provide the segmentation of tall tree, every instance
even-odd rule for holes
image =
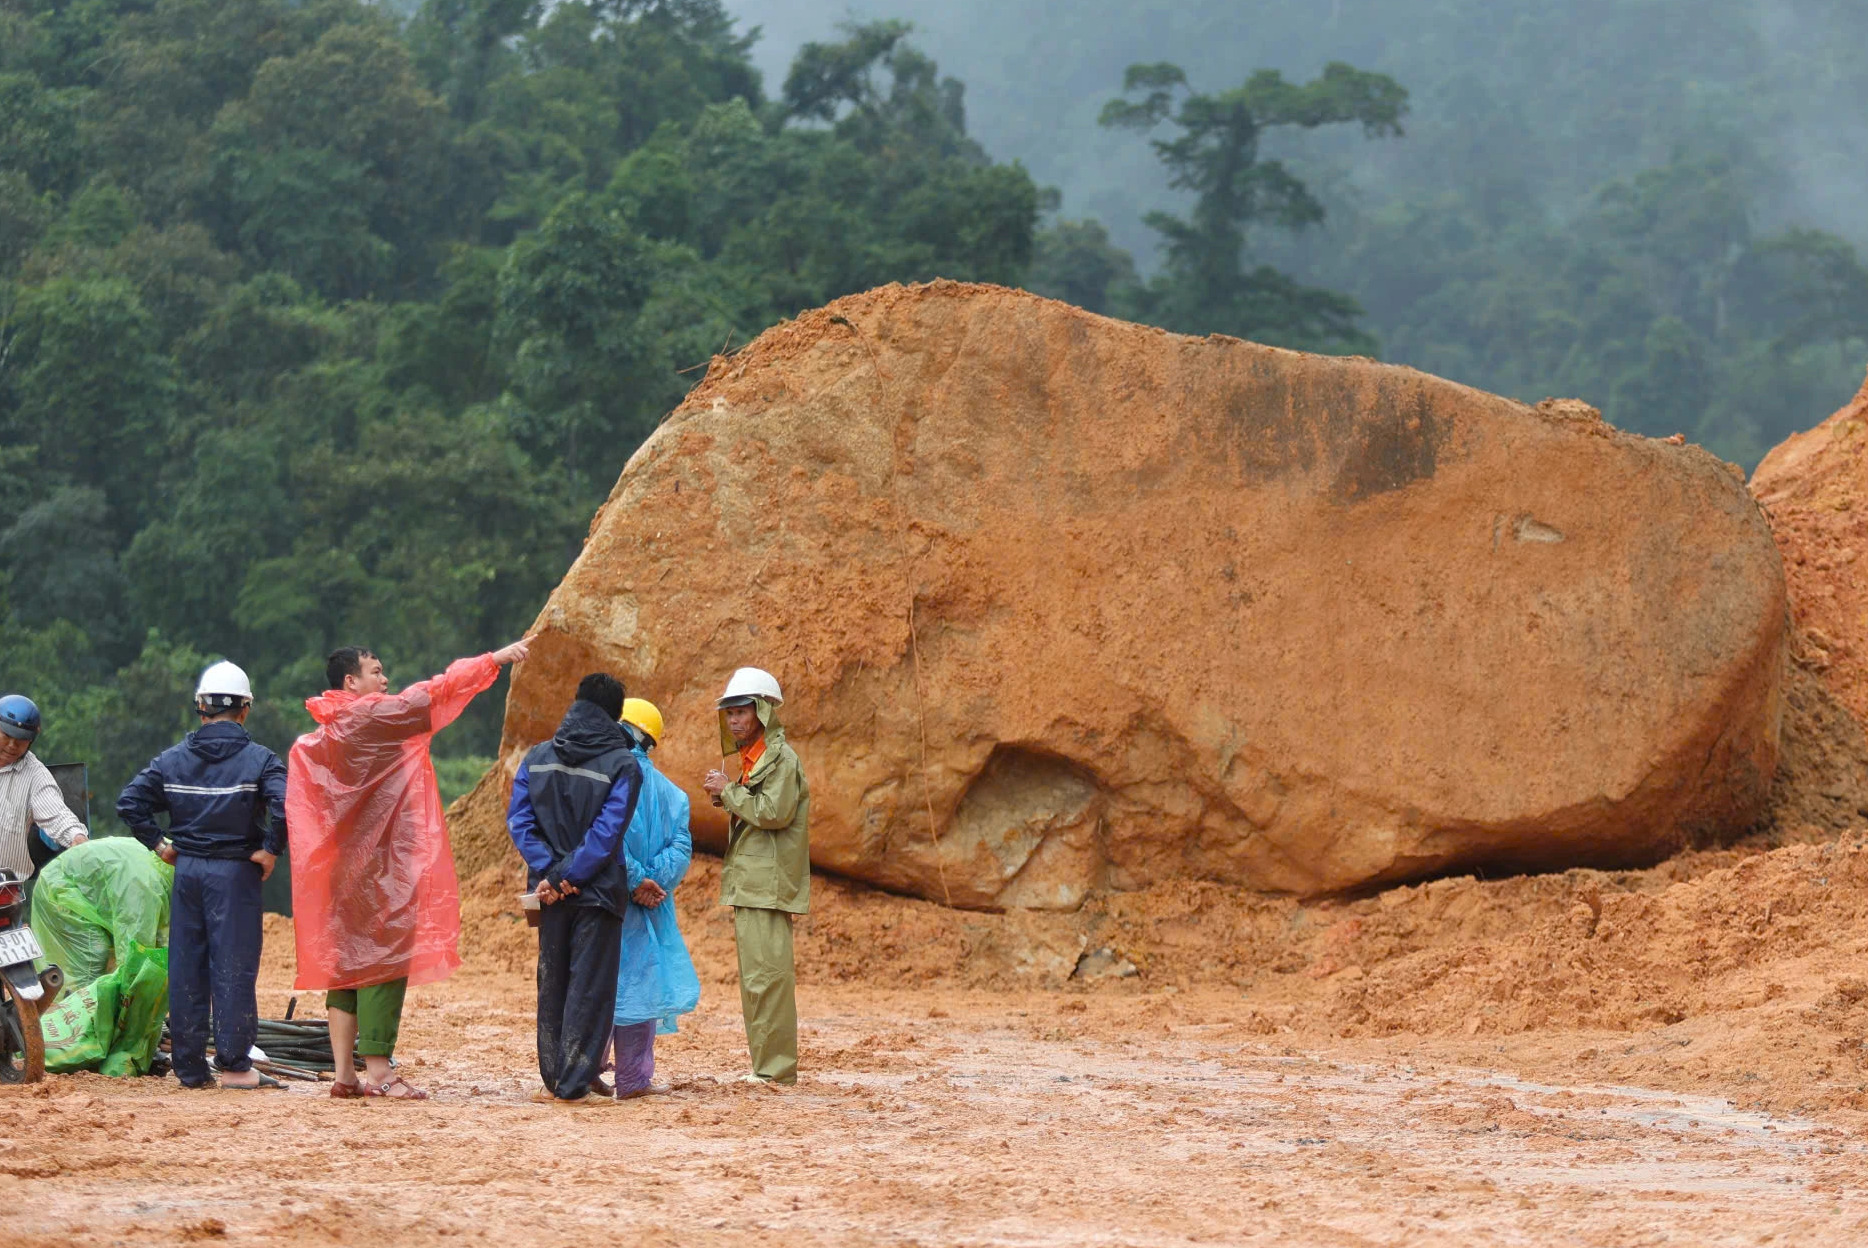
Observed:
[[[1125,73],[1124,96],[1107,102],[1099,118],[1104,126],[1153,131],[1166,122],[1179,130],[1173,137],[1153,140],[1152,146],[1169,173],[1171,186],[1196,196],[1190,217],[1155,211],[1144,219],[1165,241],[1165,271],[1139,293],[1137,311],[1147,320],[1190,333],[1219,332],[1305,347],[1372,349],[1373,341],[1354,324],[1361,309],[1347,296],[1303,285],[1266,264],[1247,269],[1248,229],[1259,224],[1296,231],[1322,222],[1325,208],[1281,161],[1260,155],[1265,133],[1283,126],[1307,129],[1357,122],[1369,137],[1398,136],[1407,106],[1407,91],[1387,76],[1332,62],[1315,80],[1301,85],[1286,81],[1278,71],[1260,70],[1235,90],[1206,94],[1191,91],[1183,69],[1170,63],[1135,64]]]

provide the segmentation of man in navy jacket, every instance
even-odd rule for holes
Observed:
[[[576,1101],[588,1095],[610,1038],[620,962],[620,938],[629,889],[620,851],[640,795],[642,779],[630,739],[619,722],[626,693],[621,682],[604,672],[585,676],[554,737],[528,752],[516,775],[508,816],[509,832],[528,866],[528,880],[540,900],[537,1024],[538,1060],[547,1095],[561,1101]]]
[[[256,983],[262,948],[261,886],[285,848],[286,766],[275,753],[251,739],[243,726],[253,697],[246,674],[233,663],[219,662],[204,671],[194,699],[203,726],[155,758],[123,789],[116,810],[138,839],[175,867],[170,920],[170,1026],[174,1072],[185,1087],[212,1086],[206,1055],[211,1001],[216,1059],[223,1087],[280,1086],[252,1069],[249,1053],[257,1037]],[[166,831],[155,820],[163,810],[170,816]]]

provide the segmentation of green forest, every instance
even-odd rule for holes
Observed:
[[[506,0],[433,0],[407,19],[355,0],[11,0],[0,14],[0,569],[0,685],[38,698],[47,718],[42,757],[89,762],[102,797],[188,725],[191,682],[208,656],[245,664],[259,694],[250,726],[276,748],[309,723],[300,703],[322,687],[322,657],[336,644],[374,645],[399,683],[510,639],[526,627],[569,562],[625,460],[715,355],[802,309],[885,282],[947,277],[1018,283],[1029,266],[1040,191],[1020,167],[992,162],[964,133],[958,88],[887,25],[807,50],[776,93],[766,90],[731,19],[715,0],[604,0],[543,6]],[[491,753],[502,700],[496,692],[443,739],[442,753]]]
[[[1847,396],[1868,360],[1868,274],[1852,241],[1799,216],[1783,152],[1764,140],[1800,98],[1735,26],[1742,0],[1636,0],[1597,13],[1605,32],[1569,80],[1533,83],[1512,61],[1470,72],[1401,31],[1400,7],[1358,23],[1359,0],[1279,8],[1302,54],[1131,54],[1084,53],[1093,23],[1056,22],[1030,55],[1067,69],[1107,176],[1062,191],[975,135],[1014,133],[1032,119],[982,115],[909,24],[886,16],[828,28],[764,70],[758,32],[719,0],[434,0],[390,6],[347,0],[0,0],[0,688],[34,696],[48,717],[41,757],[88,762],[104,805],[133,770],[187,727],[193,677],[212,656],[247,666],[260,696],[250,726],[275,749],[289,743],[333,645],[373,645],[399,684],[511,639],[532,620],[630,454],[717,355],[800,310],[888,281],[942,277],[1008,283],[1167,328],[1394,359],[1527,399],[1573,394],[1646,434],[1682,433],[1745,465]],[[1529,3],[1443,0],[1437,15],[1526,58],[1556,38]],[[469,784],[498,740],[498,690],[439,741],[448,791]],[[1816,99],[1860,87],[1817,49],[1791,75]],[[1619,97],[1602,88],[1640,49],[1664,45],[1675,59]],[[1824,30],[1868,35],[1843,5]]]

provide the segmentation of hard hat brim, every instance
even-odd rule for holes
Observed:
[[[757,699],[750,695],[735,695],[728,697],[723,697],[717,701],[716,708],[722,710],[734,707],[754,705]]]
[[[32,741],[38,734],[38,730],[0,720],[0,732],[12,739]]]

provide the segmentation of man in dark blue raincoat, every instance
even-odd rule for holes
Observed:
[[[528,879],[540,902],[537,1027],[538,1061],[548,1098],[576,1102],[589,1094],[611,1036],[624,912],[630,901],[626,871],[620,851],[639,798],[643,778],[630,739],[618,721],[626,694],[621,682],[604,672],[585,676],[554,737],[529,751],[516,774],[508,816],[509,832],[529,868]]]
[[[232,1088],[279,1087],[277,1082],[253,1070],[249,1054],[257,1038],[256,982],[263,948],[261,886],[285,848],[286,765],[275,753],[251,739],[243,725],[253,698],[246,674],[233,663],[219,662],[204,671],[194,701],[203,726],[151,761],[121,792],[116,811],[137,838],[176,868],[170,910],[169,960],[172,1061],[177,1078],[186,1087],[214,1086],[206,1057],[210,1010],[221,1086]],[[166,830],[156,820],[160,811],[169,815]]]

